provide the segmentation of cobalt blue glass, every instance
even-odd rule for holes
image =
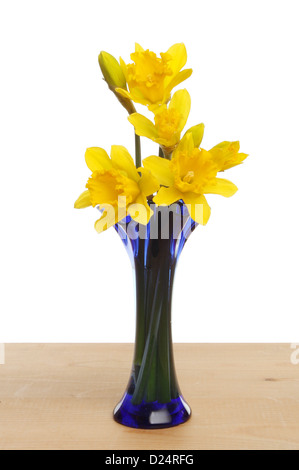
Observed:
[[[167,207],[156,207],[154,203],[150,204],[153,214],[147,226],[136,223],[129,217],[118,223],[115,227],[122,240],[131,259],[135,273],[136,291],[136,329],[135,348],[132,371],[128,385],[123,397],[114,410],[114,418],[117,422],[130,427],[149,429],[172,427],[184,423],[190,418],[191,410],[183,398],[177,380],[174,363],[171,326],[171,305],[174,276],[177,262],[187,239],[196,226],[195,222],[189,217],[187,208],[180,202]]]

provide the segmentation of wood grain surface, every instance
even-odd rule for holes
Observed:
[[[155,430],[134,430],[115,423],[112,418],[112,410],[123,394],[129,377],[134,346],[126,344],[7,344],[6,349],[6,365],[0,365],[0,450],[48,450],[100,449],[104,450],[141,449],[159,450],[242,449],[299,449],[299,366],[291,363],[290,356],[293,351],[289,344],[175,344],[176,367],[183,394],[193,411],[192,418],[185,424],[171,429]]]

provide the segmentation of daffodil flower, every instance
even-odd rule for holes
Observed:
[[[95,227],[98,232],[102,232],[115,224],[128,215],[137,222],[145,225],[148,223],[152,213],[147,201],[147,196],[151,195],[159,189],[160,185],[147,169],[141,168],[136,169],[132,158],[127,149],[122,146],[114,146],[111,149],[111,159],[103,148],[91,148],[87,149],[85,156],[87,166],[93,172],[86,185],[87,191],[83,192],[75,203],[75,208],[84,208],[90,206],[98,206],[103,212],[101,218],[95,222]]]
[[[211,154],[214,161],[219,169],[218,171],[224,171],[240,164],[248,157],[248,154],[243,153],[239,153],[240,147],[240,141],[234,141],[233,142],[227,141],[223,141],[212,148],[208,151]],[[203,135],[204,125],[200,123],[200,125],[192,127],[186,132],[191,132],[193,136],[194,146],[199,147],[201,143]]]
[[[240,143],[237,141],[232,142],[224,141],[214,147],[209,151],[212,155],[213,159],[216,163],[219,168],[219,171],[223,171],[231,168],[235,166],[240,164],[247,158],[248,154],[243,153],[239,153]]]
[[[180,136],[189,116],[191,104],[191,99],[188,90],[184,89],[176,92],[173,96],[168,106],[164,104],[154,110],[154,120],[155,124],[150,120],[144,116],[138,113],[134,113],[129,116],[128,119],[135,129],[135,133],[140,136],[144,136],[159,144],[163,149],[165,155],[170,155],[178,144],[180,140]]]
[[[169,100],[172,89],[190,76],[193,69],[187,69],[181,70],[187,62],[187,52],[184,44],[176,44],[169,48],[167,52],[160,54],[160,58],[153,52],[143,49],[140,45],[136,43],[135,48],[135,53],[131,53],[131,60],[134,62],[127,65],[120,57],[120,62],[129,90],[129,91],[122,88],[117,88],[116,91],[125,97],[134,101],[134,102],[149,106],[151,110],[157,106],[167,102]]]
[[[162,186],[153,200],[158,206],[163,205],[169,206],[175,202],[181,200],[185,203],[192,219],[201,224],[204,225],[208,222],[211,211],[204,194],[218,194],[227,197],[231,197],[237,191],[237,187],[231,182],[225,179],[217,178],[217,174],[222,168],[217,164],[211,152],[195,147],[192,132],[187,132],[174,152],[172,161],[155,156],[150,156],[143,161],[144,167],[150,171],[157,179]]]

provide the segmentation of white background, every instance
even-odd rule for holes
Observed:
[[[192,96],[192,109],[188,126],[204,121],[206,128],[203,146],[208,149],[222,140],[241,140],[241,151],[251,154],[244,165],[231,170],[225,175],[239,186],[238,192],[231,200],[215,196],[207,197],[213,210],[208,226],[198,228],[187,244],[178,267],[174,297],[173,328],[175,342],[298,342],[299,326],[298,267],[298,175],[299,165],[298,142],[299,75],[298,54],[298,0],[220,1],[79,1],[13,1],[1,1],[0,16],[1,72],[0,130],[1,166],[0,181],[1,203],[1,293],[0,342],[125,342],[134,340],[134,298],[130,264],[124,249],[113,228],[99,236],[92,226],[98,215],[95,209],[73,210],[74,201],[83,190],[89,174],[84,161],[85,148],[98,145],[109,150],[111,144],[123,144],[133,153],[133,133],[124,111],[102,81],[97,61],[98,52],[105,50],[128,61],[135,41],[156,52],[165,51],[175,42],[185,42],[188,53],[188,65],[194,69],[193,76],[184,84]],[[148,141],[143,141],[144,157],[156,151],[156,146]]]

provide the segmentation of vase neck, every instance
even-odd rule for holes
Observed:
[[[186,242],[190,235],[195,229],[197,225],[190,217],[186,206],[181,201],[168,207],[157,207],[154,203],[150,203],[152,215],[149,222],[146,226],[137,223],[129,216],[124,219],[114,226],[124,244],[133,264],[135,259],[144,260],[144,267],[148,261],[148,257],[152,259],[156,256],[157,258],[162,253],[166,256],[177,260],[179,257]]]

